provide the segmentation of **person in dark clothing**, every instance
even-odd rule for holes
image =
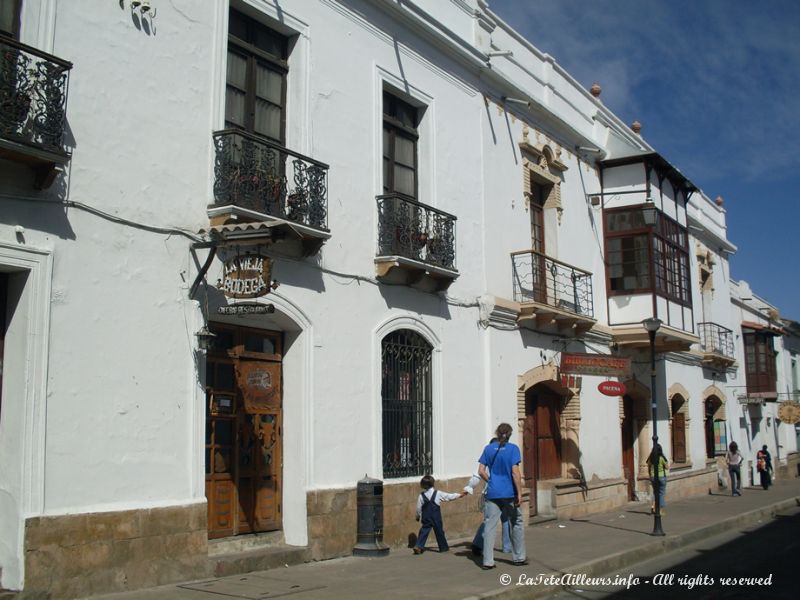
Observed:
[[[420,482],[423,491],[418,498],[416,510],[416,519],[422,523],[416,544],[413,550],[414,554],[422,554],[429,532],[433,529],[440,552],[446,552],[450,549],[445,536],[440,504],[463,497],[468,492],[456,493],[447,493],[435,489],[435,479],[430,475],[425,475]]]
[[[761,486],[766,491],[772,483],[772,465],[771,456],[766,445],[764,445],[761,450],[758,451],[757,456],[757,469],[759,473]]]

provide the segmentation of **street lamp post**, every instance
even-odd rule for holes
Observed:
[[[651,402],[653,433],[653,450],[655,450],[658,443],[657,424],[656,370],[655,361],[655,339],[656,333],[662,324],[662,320],[652,317],[641,322],[647,331],[649,336],[651,355]],[[653,531],[651,535],[656,536],[664,536],[665,534],[662,528],[661,520],[660,491],[660,481],[658,475],[658,462],[653,467],[654,471],[653,484],[655,510]]]

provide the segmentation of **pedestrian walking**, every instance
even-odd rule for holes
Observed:
[[[511,525],[508,519],[501,518],[502,540],[502,552],[507,553],[512,553],[511,536]],[[485,529],[485,524],[482,520],[476,532],[471,545],[472,554],[476,556],[482,556],[483,552],[483,533]],[[469,494],[474,493],[474,489],[482,480],[478,474],[475,474],[464,489]],[[480,510],[483,511],[485,507],[485,498],[486,488],[485,486],[481,498]],[[492,438],[489,443],[490,444],[497,442],[497,438]]]
[[[418,497],[416,509],[416,520],[422,523],[416,544],[413,550],[414,554],[421,554],[424,550],[428,535],[433,530],[438,544],[439,552],[447,552],[449,547],[444,530],[440,506],[442,502],[452,501],[465,496],[468,492],[456,493],[443,492],[435,489],[435,478],[427,474],[419,481],[423,491]]]
[[[479,470],[480,477],[487,482],[486,500],[484,511],[483,553],[482,568],[486,570],[495,568],[494,557],[494,544],[498,522],[504,517],[511,522],[512,561],[514,565],[527,565],[523,520],[521,507],[522,497],[522,480],[520,468],[521,454],[518,446],[510,442],[512,427],[507,423],[501,423],[496,430],[497,442],[486,445],[479,460],[480,465]]]
[[[651,509],[651,513],[655,513],[655,506],[656,498],[658,499],[659,513],[664,516],[665,499],[668,469],[668,461],[663,452],[662,446],[656,443],[647,460],[649,477],[653,487],[654,494]]]
[[[772,483],[772,465],[771,456],[766,445],[764,445],[761,450],[758,451],[757,456],[757,469],[759,473],[761,486],[766,491]]]
[[[729,445],[729,449],[726,455],[726,461],[730,477],[732,496],[741,496],[740,488],[741,486],[741,465],[743,458],[738,450],[738,446],[736,442],[731,442]]]

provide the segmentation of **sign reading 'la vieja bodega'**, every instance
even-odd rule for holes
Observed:
[[[224,263],[223,278],[217,281],[217,288],[221,290],[225,296],[232,298],[253,298],[262,296],[268,293],[272,288],[271,280],[272,262],[270,258],[259,255],[235,256]]]

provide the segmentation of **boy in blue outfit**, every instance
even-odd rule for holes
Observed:
[[[416,520],[422,522],[416,545],[413,550],[414,554],[420,554],[424,551],[424,547],[429,533],[433,529],[439,548],[439,552],[447,552],[449,548],[444,532],[440,506],[442,502],[446,502],[466,496],[466,492],[458,493],[447,493],[435,489],[435,479],[430,475],[425,475],[420,482],[423,492],[418,496],[416,511]]]

